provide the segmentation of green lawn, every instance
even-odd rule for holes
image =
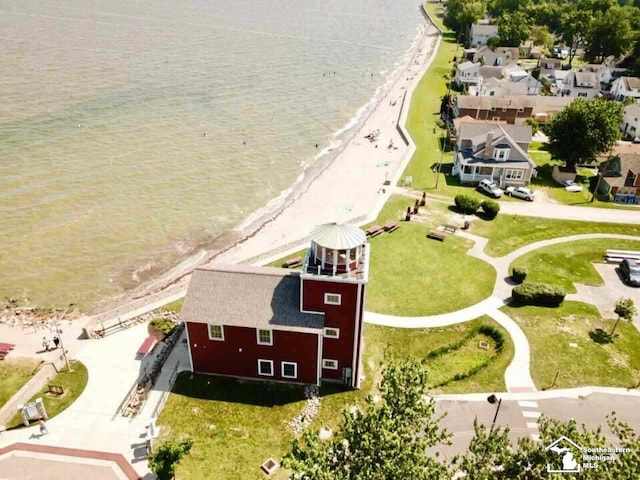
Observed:
[[[414,222],[402,223],[401,228],[392,234],[382,234],[370,240],[371,252],[370,275],[367,296],[367,310],[379,313],[407,316],[422,316],[450,312],[472,305],[490,296],[496,277],[493,267],[479,259],[466,255],[467,250],[473,246],[472,242],[461,237],[449,236],[443,243],[425,237],[430,227]],[[471,275],[474,281],[469,281]]]
[[[584,222],[571,220],[549,219],[502,214],[492,221],[485,221],[477,219],[472,223],[472,233],[489,238],[489,242],[485,250],[487,254],[496,257],[503,256],[519,248],[531,243],[542,240],[580,234],[595,233],[611,233],[633,235],[640,235],[640,225],[634,225],[594,222]]]
[[[278,259],[272,262],[264,265],[270,267],[282,267],[285,262],[300,256],[304,260],[307,250],[306,248],[286,256]],[[302,269],[301,267],[297,267],[296,270]]]
[[[12,359],[9,356],[0,362],[0,408],[30,379],[35,368],[40,363],[36,360],[28,358],[20,358]]]
[[[263,382],[250,382],[203,375],[191,375],[187,372],[180,374],[158,422],[162,428],[161,439],[190,437],[195,441],[192,451],[178,466],[176,479],[205,478],[214,480],[257,479],[265,478],[258,466],[269,457],[279,460],[289,448],[293,435],[287,423],[302,411],[304,404],[301,388]],[[499,329],[505,337],[505,344],[501,353],[496,356],[494,350],[482,350],[477,347],[479,339],[488,340],[480,334],[456,351],[446,354],[426,366],[433,371],[432,382],[436,383],[457,373],[464,372],[489,356],[494,358],[490,364],[475,375],[465,380],[455,382],[432,392],[487,391],[505,391],[504,371],[513,356],[513,345],[507,333],[489,317],[482,317],[473,321],[445,328],[423,329],[402,329],[365,325],[365,341],[364,364],[366,378],[360,390],[347,390],[336,384],[322,385],[320,411],[313,421],[311,428],[334,427],[339,423],[342,409],[356,403],[363,404],[365,396],[375,392],[374,386],[378,382],[383,363],[410,358],[424,358],[428,352],[445,345],[454,344],[476,327],[483,324]],[[272,478],[284,480],[288,473],[280,468]]]
[[[567,388],[591,385],[605,386],[632,387],[637,384],[640,373],[640,332],[630,323],[621,321],[617,328],[615,337],[612,343],[598,343],[603,336],[598,334],[598,328],[610,333],[615,320],[602,318],[594,306],[578,302],[565,301],[559,308],[531,307],[503,307],[503,311],[521,326],[529,341],[531,349],[531,371],[533,379],[539,389],[550,387],[557,372],[560,372],[554,388]],[[571,343],[578,345],[572,348]]]
[[[158,309],[171,312],[180,313],[182,309],[184,302],[184,297],[175,301],[163,306]]]
[[[626,240],[598,239],[564,243],[543,248],[532,252],[521,257],[512,264],[510,268],[514,266],[526,267],[528,271],[527,281],[539,282],[547,282],[562,285],[570,293],[576,293],[574,283],[601,285],[603,280],[593,266],[592,262],[604,262],[604,257],[607,249],[640,250],[640,236],[637,241]]]
[[[71,361],[72,372],[63,371],[59,372],[50,379],[40,392],[34,395],[28,402],[31,402],[40,397],[43,398],[44,404],[50,419],[54,417],[63,411],[73,403],[83,392],[88,382],[88,372],[85,365],[79,361]],[[47,384],[63,387],[64,391],[63,395],[51,395],[47,393],[48,389]],[[13,427],[22,425],[21,417],[18,413],[11,421],[9,425]]]

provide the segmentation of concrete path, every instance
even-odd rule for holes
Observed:
[[[514,343],[514,358],[505,372],[505,383],[509,393],[533,392],[537,391],[530,373],[530,348],[526,336],[518,324],[499,309],[510,301],[513,284],[510,279],[509,265],[520,257],[538,249],[553,245],[580,240],[605,238],[612,239],[640,240],[640,237],[617,234],[582,234],[540,241],[522,247],[502,257],[491,257],[484,252],[489,239],[458,230],[455,234],[474,241],[474,245],[467,253],[492,265],[496,271],[497,275],[492,296],[476,304],[457,311],[444,314],[418,317],[408,317],[365,312],[364,320],[368,323],[385,326],[405,328],[427,328],[448,326],[472,320],[486,314],[507,330]]]

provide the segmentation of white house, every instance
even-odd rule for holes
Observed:
[[[556,93],[562,96],[567,96],[575,98],[581,98],[592,99],[598,96],[601,91],[600,81],[595,73],[589,72],[570,71],[562,82],[558,82],[559,89]]]
[[[473,62],[479,62],[486,66],[504,66],[516,62],[519,58],[519,49],[516,47],[498,47],[494,49],[487,46],[478,47],[473,55]]]
[[[471,28],[471,45],[473,46],[486,45],[487,41],[491,38],[498,36],[498,25],[473,24]]]
[[[525,94],[528,95],[539,95],[542,88],[542,86],[540,82],[534,78],[531,74],[527,74],[527,75],[516,80],[516,83],[520,84],[525,85],[526,89]]]
[[[452,174],[459,177],[461,183],[476,184],[485,179],[492,180],[502,187],[511,185],[518,186],[526,185],[530,182],[535,166],[527,152],[532,136],[532,128],[528,125],[508,125],[489,121],[485,122],[465,122],[460,124],[454,155],[454,162]]]
[[[480,63],[468,62],[469,61],[457,64],[454,80],[457,86],[460,87],[463,85],[476,85],[479,79],[479,75]]]
[[[628,98],[640,99],[640,78],[636,77],[620,77],[613,82],[611,89],[611,93],[617,101],[621,101]]]
[[[640,103],[635,103],[626,106],[623,111],[623,121],[621,127],[622,132],[629,135],[634,138],[640,137]]]
[[[518,82],[514,82],[507,79],[500,79],[492,77],[486,78],[480,77],[478,84],[474,86],[469,86],[469,95],[484,96],[490,96],[503,97],[515,95],[527,95],[527,86]]]

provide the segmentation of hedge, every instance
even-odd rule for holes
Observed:
[[[160,341],[170,334],[173,329],[174,329],[175,325],[170,319],[166,318],[156,318],[151,320],[148,326],[148,333],[159,341]]]
[[[524,267],[513,267],[511,277],[513,281],[517,284],[522,284],[524,281],[528,273],[527,269]]]
[[[456,208],[462,213],[467,214],[474,214],[477,210],[480,205],[480,200],[475,197],[469,195],[463,194],[456,195],[454,200]]]
[[[486,218],[490,220],[496,218],[500,210],[500,205],[496,202],[492,200],[484,200],[480,205],[483,211]]]
[[[559,306],[563,301],[566,295],[566,291],[561,287],[557,285],[542,283],[524,283],[513,288],[512,293],[512,297],[515,302],[522,305],[548,306],[555,307]]]

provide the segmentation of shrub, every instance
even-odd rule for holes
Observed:
[[[455,197],[454,201],[457,209],[462,213],[467,214],[474,214],[477,210],[480,205],[480,201],[476,198],[472,196],[464,194],[460,194]]]
[[[513,288],[512,293],[513,300],[522,305],[527,305],[546,306],[557,307],[563,302],[566,292],[562,287],[556,285],[543,283],[524,283]]]
[[[170,319],[166,318],[156,318],[151,320],[148,326],[148,331],[149,335],[153,336],[156,340],[160,341],[164,339],[173,329],[175,325]]]
[[[528,273],[526,268],[524,267],[513,267],[511,277],[513,281],[517,284],[519,284],[523,283]]]
[[[496,202],[492,200],[484,200],[480,205],[486,217],[491,220],[495,218],[498,214],[500,210],[500,205]]]

